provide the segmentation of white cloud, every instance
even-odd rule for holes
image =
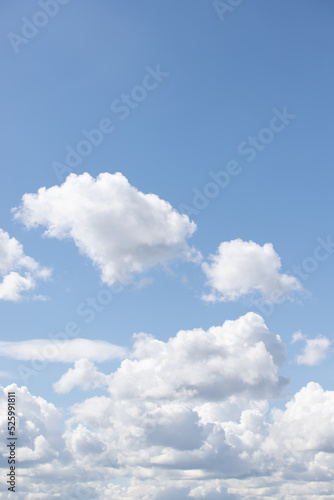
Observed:
[[[299,340],[304,340],[305,337],[304,336],[301,332],[300,330],[298,331],[293,334],[291,343],[294,343]]]
[[[0,231],[0,271],[3,275],[14,269],[21,268],[25,268],[31,271],[36,271],[39,267],[38,263],[33,259],[25,255],[23,249],[22,245],[14,238],[10,238],[9,234],[1,228]]]
[[[129,184],[128,180],[120,173],[101,173],[95,180],[88,173],[80,175],[70,174],[61,186],[54,186],[48,189],[44,187],[39,189],[37,194],[24,194],[20,207],[14,209],[14,217],[22,222],[29,228],[39,226],[46,227],[45,236],[61,239],[72,238],[81,252],[89,257],[101,272],[102,281],[111,285],[120,278],[131,279],[131,275],[148,269],[158,264],[163,264],[172,259],[181,258],[187,260],[198,261],[200,257],[199,253],[187,245],[186,241],[194,232],[197,226],[188,217],[177,212],[171,205],[154,194],[144,194]]]
[[[284,363],[285,349],[279,337],[269,332],[262,318],[253,312],[233,321],[226,321],[223,325],[203,330],[180,331],[166,342],[159,341],[151,335],[141,334],[135,335],[133,349],[115,372],[108,375],[100,373],[90,364],[79,362],[56,383],[56,389],[65,390],[67,383],[82,386],[87,373],[95,386],[107,385],[110,396],[93,397],[74,405],[64,438],[73,450],[72,436],[75,431],[76,452],[87,441],[87,432],[94,432],[94,441],[105,443],[105,447],[95,459],[104,463],[143,467],[148,471],[153,467],[181,469],[223,468],[227,475],[238,470],[245,472],[250,471],[250,465],[238,458],[239,449],[257,447],[263,437],[260,431],[268,406],[265,398],[278,396],[288,381],[278,375],[279,366]],[[87,449],[84,456],[75,454],[77,460],[87,460],[87,465],[92,458]],[[241,419],[242,424],[234,427],[229,421],[237,422]],[[254,429],[252,437],[249,428],[250,424]],[[242,436],[236,440],[234,433]],[[234,450],[238,441],[238,451]]]
[[[0,228],[0,275],[2,278],[0,285],[0,300],[18,301],[25,297],[25,292],[28,292],[36,288],[36,284],[37,279],[48,279],[51,274],[51,270],[41,266],[32,258],[25,255],[21,244],[14,237],[10,238],[9,234]],[[40,300],[45,298],[44,297],[35,295],[31,297]]]
[[[106,375],[97,371],[96,367],[91,362],[86,359],[77,360],[73,369],[69,369],[54,385],[54,390],[59,393],[69,393],[75,386],[80,387],[85,390],[98,387],[107,386],[109,382],[109,377]]]
[[[272,244],[268,243],[261,246],[252,241],[247,242],[239,239],[223,242],[219,245],[217,253],[209,256],[209,262],[203,262],[202,268],[207,280],[207,284],[212,290],[210,294],[203,295],[203,299],[209,301],[235,301],[244,296],[255,292],[262,295],[265,300],[275,303],[290,296],[292,292],[303,290],[302,284],[293,276],[280,273],[281,261]]]
[[[303,470],[311,474],[315,459],[323,461],[326,456],[317,453],[334,453],[334,391],[324,391],[320,384],[310,382],[297,393],[286,405],[285,411],[277,409],[272,410],[273,423],[268,436],[263,445],[264,452],[269,456],[273,456],[277,459],[288,455],[289,459],[286,465],[299,471]]]
[[[92,397],[72,406],[62,438],[59,433],[59,412],[42,398],[33,398],[25,388],[17,389],[14,385],[0,393],[1,413],[5,430],[6,390],[19,390],[18,408],[25,461],[20,467],[21,493],[27,500],[57,498],[112,498],[116,500],[162,500],[192,498],[210,500],[251,498],[298,499],[334,498],[334,391],[326,391],[318,384],[312,382],[295,394],[283,409],[273,409],[269,415],[269,400],[279,394],[284,385],[277,372],[284,361],[284,347],[279,337],[269,332],[262,318],[252,312],[234,321],[226,321],[222,326],[179,332],[165,343],[143,333],[135,336],[133,349],[117,370],[110,374],[99,373],[91,362],[82,359],[57,382],[60,390],[66,389],[66,384],[86,388],[85,379],[90,378],[92,387],[107,387],[106,395]]]
[[[11,342],[5,341],[0,341],[0,356],[5,356],[24,361],[40,360],[40,361],[73,363],[83,358],[93,361],[101,362],[117,358],[123,358],[127,352],[125,348],[100,340],[92,340],[80,338],[70,340],[60,340],[34,339],[26,341]]]
[[[323,391],[320,386],[312,384],[298,393],[288,404],[285,411],[272,411],[272,424],[267,419],[268,399],[278,394],[284,383],[278,376],[277,369],[284,361],[284,348],[278,336],[269,333],[262,318],[252,312],[234,321],[226,321],[222,327],[212,327],[207,330],[181,331],[166,343],[144,334],[137,335],[130,355],[113,374],[108,375],[110,396],[94,397],[74,406],[64,438],[72,450],[75,435],[75,457],[89,462],[89,451],[85,448],[85,456],[79,458],[78,450],[88,439],[100,445],[98,459],[102,463],[126,469],[133,479],[128,487],[121,488],[114,485],[112,491],[116,498],[147,498],[158,499],[194,497],[206,499],[233,498],[266,496],[279,499],[285,489],[285,482],[293,480],[295,492],[310,492],[309,482],[317,479],[321,466],[323,476],[333,478],[331,457],[326,438],[331,442],[334,414],[333,393]],[[299,451],[298,462],[293,445],[282,446],[282,441],[291,440],[297,435],[293,427],[299,428],[298,444],[308,439],[311,445]],[[313,399],[312,419],[323,422],[317,431],[312,430],[313,424],[308,422],[309,406]],[[298,464],[305,462],[305,477],[299,477]],[[314,486],[313,493],[324,491],[324,485],[320,482],[318,487]],[[155,481],[156,467],[159,471],[159,483]],[[291,477],[290,464],[295,468],[295,476]],[[262,483],[258,484],[257,475],[262,476]],[[104,494],[110,494],[111,482]],[[173,480],[167,472],[173,469]],[[233,479],[244,475],[247,479]]]
[[[58,452],[52,449],[50,445],[46,439],[43,435],[38,435],[31,444],[31,448],[28,446],[20,446],[20,461],[40,461],[46,458],[49,460],[54,456],[58,456]]]
[[[53,404],[49,403],[42,398],[33,396],[25,387],[19,387],[15,384],[12,384],[5,388],[0,387],[0,438],[0,452],[3,457],[8,456],[7,439],[8,435],[7,430],[7,391],[14,391],[16,394],[16,414],[17,426],[16,435],[19,445],[19,457],[20,463],[37,461],[41,463],[49,461],[58,456],[60,452],[64,447],[59,426],[61,417],[60,413]]]
[[[330,346],[331,342],[327,337],[323,336],[318,336],[310,340],[299,331],[293,334],[292,343],[301,340],[305,341],[305,345],[303,349],[303,353],[297,356],[297,363],[312,366],[319,364],[322,360],[326,358],[326,353]]]
[[[152,284],[153,284],[154,280],[153,278],[145,277],[143,278],[141,278],[138,282],[134,283],[134,289],[141,289],[146,287]]]
[[[211,327],[206,331],[199,329],[179,332],[166,343],[146,334],[137,334],[130,358],[124,361],[112,377],[110,392],[118,398],[146,397],[151,398],[174,398],[178,396],[222,399],[231,394],[246,392],[260,395],[277,393],[283,382],[278,375],[278,367],[284,363],[285,349],[279,337],[269,332],[262,317],[254,313],[249,313],[234,321],[226,321],[223,326]]]

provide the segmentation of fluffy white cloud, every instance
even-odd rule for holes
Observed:
[[[21,268],[25,268],[30,271],[35,271],[39,269],[38,263],[33,259],[25,255],[23,249],[22,245],[14,238],[10,238],[9,234],[1,228],[0,231],[0,271],[3,275],[14,269]]]
[[[273,409],[269,418],[267,397],[276,395],[281,385],[277,377],[277,368],[284,360],[284,350],[279,337],[269,333],[262,319],[252,312],[234,321],[228,321],[221,327],[213,327],[208,330],[182,331],[165,343],[144,334],[136,336],[133,351],[116,372],[104,377],[103,383],[108,383],[110,396],[93,397],[73,406],[67,429],[63,437],[77,464],[88,466],[94,460],[98,469],[106,468],[132,478],[127,486],[120,486],[111,481],[100,488],[104,495],[119,499],[151,499],[158,500],[196,498],[211,500],[225,498],[270,498],[279,500],[289,494],[289,484],[292,499],[302,495],[307,499],[332,496],[334,492],[333,486],[334,418],[334,392],[324,390],[317,384],[312,383],[302,389],[287,404],[285,410]],[[260,371],[271,388],[264,391]],[[259,344],[263,344],[266,353],[252,350]],[[270,366],[262,361],[268,356],[273,360]],[[251,357],[243,357],[247,351]],[[254,372],[247,371],[251,365]],[[106,481],[102,473],[101,482]]]
[[[19,459],[21,464],[38,461],[40,464],[49,461],[58,456],[65,445],[61,439],[60,424],[61,415],[54,405],[49,403],[42,398],[33,396],[25,387],[19,387],[15,384],[12,384],[5,388],[0,387],[0,452],[3,457],[8,456],[8,448],[6,447],[8,434],[7,429],[7,391],[14,391],[16,394],[16,435],[19,445]]]
[[[59,436],[59,412],[42,398],[33,398],[25,388],[19,389],[20,421],[24,462],[20,464],[21,493],[26,499],[73,498],[112,498],[116,500],[182,500],[189,498],[211,500],[253,498],[279,499],[286,498],[311,500],[334,497],[334,391],[326,391],[318,384],[312,382],[295,394],[284,409],[274,409],[269,413],[269,399],[278,395],[284,384],[277,371],[284,361],[284,347],[279,337],[269,332],[262,318],[252,312],[236,320],[224,322],[223,326],[179,332],[165,343],[145,334],[135,335],[133,350],[112,374],[101,374],[88,360],[81,360],[58,381],[58,389],[64,390],[68,384],[86,389],[85,380],[90,377],[91,387],[107,386],[106,395],[92,397],[72,406],[63,436]],[[0,394],[1,414],[5,419],[6,393],[6,389]]]
[[[292,292],[303,290],[302,284],[293,276],[280,273],[281,261],[272,244],[268,243],[261,246],[252,241],[247,242],[240,239],[224,242],[219,245],[217,253],[209,256],[209,261],[201,265],[207,279],[207,284],[212,290],[210,294],[202,295],[206,301],[236,301],[241,297],[255,292],[259,294],[266,300],[274,303],[290,296]]]
[[[55,391],[59,393],[69,393],[75,386],[80,387],[85,390],[109,385],[109,377],[102,373],[98,372],[94,364],[86,359],[81,359],[75,362],[74,368],[69,369],[53,386]]]
[[[74,405],[64,438],[71,450],[75,447],[77,460],[91,461],[92,457],[87,447],[84,456],[77,452],[89,440],[105,444],[93,458],[99,463],[125,467],[170,468],[180,471],[184,469],[223,469],[227,476],[238,471],[244,473],[250,470],[250,464],[239,457],[242,450],[257,447],[263,438],[261,430],[265,429],[264,416],[269,408],[265,398],[278,396],[288,381],[278,375],[279,366],[283,364],[285,357],[285,349],[279,337],[269,332],[262,318],[253,312],[233,321],[226,321],[222,326],[179,332],[164,343],[150,335],[142,334],[135,335],[133,348],[129,356],[114,373],[107,375],[99,373],[91,364],[80,362],[57,382],[56,389],[64,390],[68,384],[83,386],[87,373],[96,386],[107,385],[109,396],[94,397]],[[88,438],[90,431],[95,435]]]
[[[305,341],[305,345],[303,349],[303,353],[297,356],[297,363],[312,366],[319,364],[322,360],[326,358],[326,355],[331,343],[327,337],[323,336],[319,336],[310,340],[299,331],[295,333],[294,332],[292,340],[293,343],[299,340]]]
[[[125,348],[106,342],[105,341],[77,338],[72,340],[58,340],[36,339],[25,341],[19,341],[15,342],[3,341],[0,342],[0,356],[5,356],[24,361],[37,360],[41,361],[73,363],[83,358],[94,361],[100,362],[116,358],[124,358],[127,352]]]
[[[89,257],[100,270],[103,282],[111,285],[120,278],[131,279],[131,275],[176,258],[198,261],[200,254],[187,245],[186,241],[194,232],[197,226],[188,217],[177,212],[171,205],[154,194],[144,194],[129,184],[128,180],[120,173],[111,174],[102,172],[95,180],[87,173],[80,175],[70,174],[61,186],[54,186],[48,189],[44,187],[39,189],[37,194],[24,194],[20,207],[14,209],[14,217],[22,222],[29,228],[39,226],[46,227],[45,236],[61,239],[72,238],[81,252]]]
[[[41,266],[32,258],[25,255],[22,245],[15,238],[11,238],[8,233],[0,228],[0,277],[2,277],[2,281],[0,284],[0,300],[18,301],[24,297],[26,293],[36,288],[36,279],[45,279],[49,278],[51,274],[51,270]],[[36,299],[42,299],[45,297],[37,296],[32,297]]]
[[[146,334],[137,334],[130,359],[125,360],[112,377],[110,392],[117,398],[143,397],[148,398],[175,398],[183,395],[187,398],[199,397],[205,399],[221,399],[233,394],[246,392],[254,395],[276,394],[285,382],[278,375],[278,367],[284,363],[285,349],[279,336],[269,333],[262,317],[254,313],[249,313],[235,321],[226,321],[223,326],[211,327],[206,331],[199,329],[188,331],[181,330],[166,343]]]
[[[300,462],[300,454],[307,452],[317,453],[319,452],[334,453],[334,391],[325,391],[318,383],[310,382],[307,386],[302,388],[286,405],[286,410],[273,409],[272,413],[273,425],[271,426],[269,436],[263,445],[264,451],[272,453],[273,450],[282,456],[289,452],[291,461],[296,467],[302,466],[306,471],[310,464]]]

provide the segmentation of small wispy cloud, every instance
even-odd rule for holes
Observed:
[[[103,341],[79,338],[75,339],[62,341],[47,339],[34,339],[26,341],[12,342],[4,341],[0,342],[0,355],[23,361],[30,361],[37,360],[41,361],[73,363],[83,358],[92,361],[101,362],[113,359],[120,359],[126,356],[127,352],[125,348]]]
[[[304,341],[305,343],[303,350],[301,354],[297,356],[296,360],[299,365],[304,365],[313,366],[317,365],[326,358],[327,352],[330,346],[331,342],[327,337],[319,335],[315,338],[309,339],[299,331],[298,331],[293,334],[292,339],[292,343],[299,341]]]

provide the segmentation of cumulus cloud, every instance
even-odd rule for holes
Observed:
[[[93,361],[102,362],[112,359],[125,357],[127,350],[122,347],[104,341],[96,340],[77,338],[72,340],[62,340],[34,339],[26,341],[19,341],[15,342],[5,341],[0,341],[0,356],[5,356],[24,361],[38,360],[40,361],[74,363],[82,358]]]
[[[260,443],[263,436],[251,435],[249,428],[250,423],[260,433],[260,418],[269,409],[265,397],[277,397],[288,382],[278,374],[279,367],[284,363],[285,349],[279,336],[269,332],[262,318],[253,312],[233,321],[227,321],[221,326],[186,331],[182,330],[165,342],[143,333],[135,335],[133,349],[115,372],[107,375],[98,372],[91,364],[80,362],[57,382],[55,389],[65,390],[67,383],[82,386],[88,372],[93,384],[107,386],[109,396],[94,397],[74,405],[64,438],[71,443],[74,430],[76,446],[87,439],[87,432],[94,432],[94,440],[105,444],[104,451],[99,453],[97,460],[106,461],[114,466],[118,464],[165,468],[184,469],[223,468],[226,474],[249,471],[249,464],[245,464],[235,451],[236,441],[234,434],[240,435],[240,450]],[[241,427],[234,427],[229,423],[231,419],[242,422]],[[90,461],[88,451],[82,459]]]
[[[7,429],[7,391],[14,391],[16,394],[16,411],[17,429],[16,434],[19,444],[20,442],[19,457],[20,463],[29,462],[35,462],[44,463],[51,460],[59,455],[64,446],[61,438],[60,425],[61,414],[53,404],[49,403],[43,398],[33,396],[26,387],[18,387],[15,383],[5,388],[0,386],[0,434],[1,438],[0,443],[0,452],[3,457],[8,456],[8,448],[6,447],[8,434]]]
[[[102,373],[98,372],[94,364],[86,359],[81,359],[75,362],[74,368],[69,369],[53,386],[55,391],[59,393],[68,393],[76,386],[86,390],[99,387],[107,386],[109,382],[109,377]]]
[[[303,287],[297,279],[293,276],[281,273],[281,261],[272,244],[268,243],[261,246],[252,241],[247,242],[239,239],[223,242],[219,245],[217,253],[209,256],[209,262],[202,263],[202,268],[207,280],[207,285],[211,287],[211,293],[202,295],[205,301],[235,301],[244,296],[253,293],[259,293],[266,301],[274,303],[291,296],[291,292],[302,291]]]
[[[211,327],[206,331],[200,328],[188,331],[181,330],[166,343],[146,334],[136,334],[133,348],[130,358],[124,361],[112,377],[110,391],[118,398],[146,397],[151,398],[173,398],[183,395],[187,398],[200,397],[204,399],[221,399],[233,394],[246,392],[254,395],[275,394],[285,382],[278,374],[278,367],[284,363],[285,355],[285,348],[281,341],[280,337],[269,332],[262,317],[254,313],[249,313],[234,321],[227,321],[221,326]]]
[[[297,393],[286,405],[286,410],[273,409],[272,414],[273,423],[270,427],[270,431],[262,446],[263,451],[269,458],[285,460],[288,455],[287,465],[296,471],[303,472],[310,478],[314,471],[314,467],[321,468],[321,462],[326,470],[325,464],[329,454],[334,454],[334,391],[324,391],[319,383],[310,382]],[[325,469],[321,475],[326,478]]]
[[[115,372],[99,378],[97,370],[87,364],[74,370],[79,374],[81,368],[87,369],[98,384],[107,384],[109,395],[94,397],[73,405],[63,438],[77,463],[88,467],[94,460],[99,470],[103,467],[126,472],[132,479],[128,485],[122,487],[112,482],[100,487],[105,496],[112,495],[118,499],[132,499],[202,498],[208,500],[224,498],[273,498],[278,500],[288,494],[286,484],[291,483],[295,495],[315,495],[334,492],[328,481],[333,480],[334,422],[334,392],[323,390],[320,385],[312,383],[300,390],[287,404],[284,410],[273,409],[269,415],[269,400],[278,395],[286,383],[277,373],[285,358],[284,346],[278,336],[269,332],[262,318],[252,312],[234,321],[226,321],[223,326],[179,332],[165,343],[145,334],[135,335],[132,351]],[[159,482],[155,479],[159,470]]]
[[[319,364],[322,360],[326,358],[326,355],[331,343],[327,337],[323,336],[318,336],[315,338],[309,339],[305,336],[299,331],[294,333],[292,339],[292,343],[301,340],[305,342],[302,354],[297,356],[297,363],[312,366]]]
[[[61,497],[127,500],[160,500],[192,498],[210,500],[251,498],[298,499],[334,498],[334,391],[325,391],[319,384],[310,383],[291,398],[283,409],[273,408],[269,414],[270,401],[280,394],[286,383],[277,373],[284,362],[285,350],[280,337],[270,332],[261,317],[251,312],[240,318],[209,329],[182,330],[165,342],[143,333],[135,335],[132,349],[116,370],[108,374],[101,373],[88,360],[80,360],[55,384],[61,393],[67,390],[66,384],[87,388],[86,379],[90,378],[90,388],[105,386],[105,395],[94,396],[72,406],[61,437],[59,433],[59,411],[43,399],[34,397],[24,388],[20,389],[13,385],[0,392],[1,415],[6,416],[6,390],[17,390],[22,434],[23,462],[20,467],[21,492],[28,500]],[[5,458],[4,437],[2,451]]]
[[[128,180],[120,173],[101,173],[96,179],[85,173],[81,175],[70,174],[61,186],[54,186],[48,189],[41,187],[36,194],[25,194],[22,199],[22,204],[13,210],[15,219],[22,221],[29,228],[40,226],[47,228],[43,235],[60,239],[72,238],[81,253],[89,257],[101,272],[102,281],[110,285],[122,278],[131,279],[131,275],[148,269],[158,264],[164,264],[172,259],[179,258],[198,262],[201,255],[185,242],[194,232],[197,226],[188,217],[177,212],[171,205],[154,194],[144,194],[129,184]]]
[[[33,258],[25,255],[22,244],[14,238],[11,238],[7,232],[0,228],[0,277],[2,277],[2,281],[0,284],[0,300],[14,301],[18,301],[26,296],[25,292],[29,292],[36,288],[38,279],[48,279],[51,274],[51,269],[45,267],[41,267]],[[42,299],[45,297],[33,295],[32,297],[36,299]]]
[[[212,409],[202,408],[205,418],[195,418],[199,407],[191,409],[176,402],[162,403],[153,412],[151,406],[147,404],[146,413],[150,412],[151,423],[142,422],[141,430],[138,424],[141,411],[135,412],[135,406],[124,405],[117,415],[109,398],[93,398],[73,408],[74,421],[79,419],[85,422],[65,432],[64,438],[75,455],[86,442],[93,442],[100,448],[89,453],[103,464],[128,470],[134,477],[129,486],[123,488],[109,483],[108,487],[118,494],[117,498],[152,499],[185,498],[221,499],[223,494],[228,498],[271,498],[275,499],[304,497],[308,499],[333,497],[334,405],[334,391],[324,391],[319,384],[311,383],[299,391],[287,404],[284,410],[273,409],[269,420],[267,402],[239,401],[239,414],[231,415],[230,408],[235,401],[213,403],[218,411],[211,413]],[[104,410],[110,415],[110,424],[103,425],[103,418],[94,421],[94,415]],[[120,421],[123,415],[126,421],[122,426]],[[159,470],[159,482],[154,478]],[[81,460],[89,458],[82,454]]]

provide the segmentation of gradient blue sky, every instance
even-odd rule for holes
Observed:
[[[102,340],[129,347],[133,333],[144,331],[165,341],[179,330],[222,324],[227,319],[235,319],[251,310],[258,312],[247,299],[209,304],[201,300],[205,279],[197,265],[190,263],[172,263],[167,271],[159,268],[144,274],[154,282],[139,290],[128,287],[88,326],[76,313],[76,307],[89,296],[95,296],[101,284],[99,275],[87,258],[79,254],[73,242],[42,238],[42,229],[28,231],[11,215],[11,208],[18,206],[24,193],[36,193],[39,187],[60,184],[52,167],[53,162],[64,162],[66,146],[75,147],[83,138],[81,130],[95,128],[104,116],[113,119],[117,128],[72,171],[77,174],[88,172],[94,177],[101,172],[122,172],[133,186],[145,193],[154,193],[177,209],[184,204],[191,205],[195,187],[201,191],[210,180],[209,172],[223,170],[229,160],[237,160],[244,170],[199,213],[189,217],[197,223],[197,230],[191,241],[202,253],[205,259],[216,250],[220,242],[236,239],[252,240],[260,245],[271,242],[282,261],[282,270],[286,272],[313,254],[318,237],[325,238],[333,232],[333,143],[332,138],[334,73],[332,60],[334,3],[329,0],[294,0],[242,2],[221,21],[212,3],[189,0],[149,1],[71,0],[26,44],[15,53],[8,37],[9,32],[20,33],[24,17],[30,19],[39,8],[37,2],[2,2],[0,8],[2,77],[0,81],[1,107],[1,141],[0,227],[22,243],[26,254],[54,270],[52,280],[39,285],[38,292],[48,296],[49,301],[0,302],[1,340],[24,340],[46,337],[49,332],[61,331],[68,320],[78,321],[83,337]],[[333,339],[333,324],[331,316],[334,281],[333,255],[302,283],[308,293],[294,301],[276,305],[274,313],[265,319],[270,331],[280,335],[287,348],[287,362],[280,373],[291,380],[287,390],[292,395],[309,381],[319,382],[325,390],[334,390],[331,347],[326,361],[314,367],[298,365],[294,357],[301,352],[302,343],[290,344],[293,333],[299,330],[312,339],[320,334]],[[148,67],[159,65],[169,76],[124,120],[111,111],[111,102],[141,83]],[[274,108],[282,111],[284,107],[297,117],[250,162],[237,151],[240,143],[269,125]],[[56,395],[51,385],[70,365],[49,364],[41,376],[30,379],[28,387],[31,392],[63,407],[92,394],[75,389],[70,395]],[[2,370],[17,376],[17,361],[1,357]],[[101,363],[103,371],[115,369],[117,362]],[[20,380],[3,378],[2,385]]]

